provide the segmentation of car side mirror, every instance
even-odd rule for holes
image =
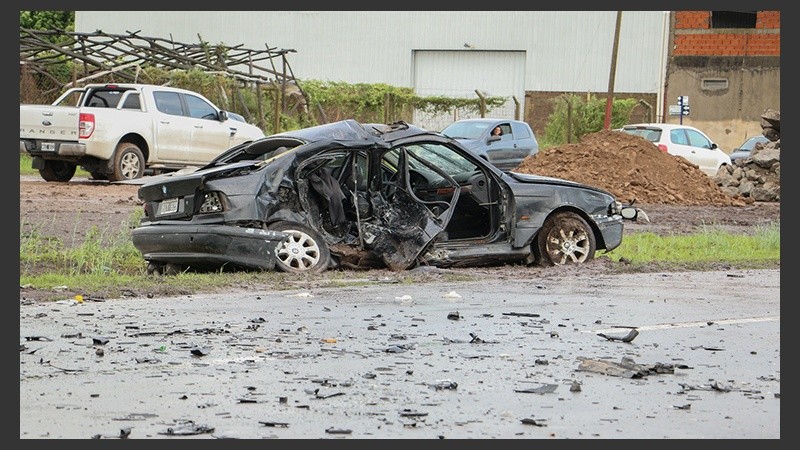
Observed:
[[[718,147],[718,145],[717,144],[712,142],[711,145],[711,149],[714,150],[712,149],[717,149]]]
[[[486,142],[489,143],[502,140],[501,139],[501,136],[497,135],[493,135],[489,137],[488,137]]]
[[[224,110],[220,110],[219,113],[219,120],[222,122],[227,121],[229,118],[228,112]]]

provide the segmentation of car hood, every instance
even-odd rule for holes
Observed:
[[[569,180],[559,178],[542,176],[541,175],[525,174],[511,171],[506,174],[519,182],[534,184],[546,184],[568,186],[581,188],[603,193],[606,194],[613,195],[606,190],[589,185]]]

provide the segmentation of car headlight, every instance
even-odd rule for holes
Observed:
[[[198,212],[202,214],[207,213],[216,213],[221,212],[225,210],[224,205],[223,199],[221,194],[217,192],[208,192],[202,194],[202,200],[201,205]]]

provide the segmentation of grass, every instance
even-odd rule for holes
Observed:
[[[135,295],[134,291],[157,292],[161,295],[178,295],[196,292],[227,292],[268,285],[274,290],[306,288],[322,281],[327,286],[340,287],[364,284],[375,278],[375,272],[354,275],[347,271],[330,271],[323,274],[300,275],[277,272],[230,271],[222,270],[210,273],[187,272],[165,277],[147,276],[146,264],[131,242],[130,230],[139,223],[141,212],[132,214],[128,225],[118,230],[105,230],[91,229],[78,246],[67,246],[61,239],[42,235],[36,228],[24,223],[20,226],[20,288],[47,291],[44,299],[64,299],[67,292],[87,297],[114,298]],[[736,234],[710,227],[697,233],[663,236],[652,233],[636,233],[626,234],[621,245],[611,252],[599,255],[617,262],[624,259],[628,262],[628,272],[654,263],[668,267],[701,270],[725,264],[739,268],[764,268],[780,266],[780,226],[776,224],[759,228],[747,234]],[[448,281],[475,281],[470,276],[457,273],[449,276]],[[399,276],[399,283],[418,283],[421,278],[408,275]]]
[[[29,154],[25,153],[20,153],[20,175],[39,175],[39,170],[32,167],[32,158]],[[79,166],[76,171],[75,176],[89,177],[89,173],[85,171]]]
[[[690,234],[661,236],[653,233],[634,233],[625,235],[620,246],[607,255],[618,262],[622,257],[633,263],[679,263],[683,264],[724,263],[735,265],[739,267],[756,267],[780,261],[780,228],[778,223],[768,226],[760,226],[748,234],[733,234],[711,226],[697,233]]]

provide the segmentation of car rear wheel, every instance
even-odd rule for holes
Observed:
[[[596,242],[594,234],[589,224],[580,216],[572,212],[560,212],[549,217],[541,228],[534,244],[534,250],[536,257],[536,261],[539,265],[546,266],[583,263],[594,258],[596,247]]]
[[[132,143],[122,142],[117,146],[114,157],[113,171],[108,178],[112,181],[120,181],[137,179],[142,177],[145,169],[145,159],[142,152],[138,146]]]
[[[302,224],[283,221],[269,225],[269,229],[289,234],[289,238],[276,249],[277,268],[284,272],[323,272],[329,267],[331,259],[329,248],[320,235],[314,230]]]
[[[66,182],[71,180],[75,173],[77,168],[76,164],[64,161],[54,160],[45,160],[43,168],[39,169],[40,176],[46,181],[51,182]]]

